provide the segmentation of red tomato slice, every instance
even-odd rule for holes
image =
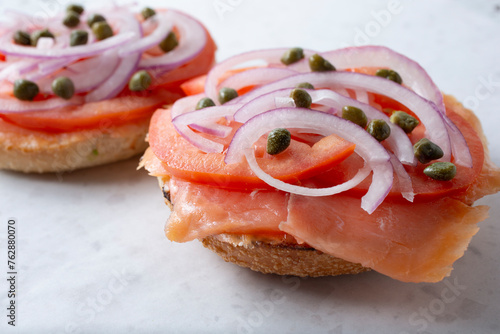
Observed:
[[[189,96],[199,94],[204,92],[204,89],[207,75],[203,75],[196,77],[187,81],[182,84],[181,83],[181,88],[186,95]]]
[[[161,106],[170,104],[185,95],[180,88],[180,84],[189,79],[206,73],[214,63],[216,46],[208,31],[207,34],[208,40],[205,47],[200,54],[184,65],[167,73],[156,80],[156,86],[148,92],[137,93],[131,92],[126,86],[116,98],[108,100],[77,106],[67,107],[46,111],[39,111],[0,115],[0,118],[12,124],[28,129],[52,132],[68,132],[96,128],[104,126],[117,125],[151,117],[154,111]]]
[[[252,173],[245,159],[238,163],[228,165],[224,163],[224,154],[208,154],[199,150],[178,134],[172,124],[169,110],[160,109],[153,115],[149,133],[149,141],[154,154],[162,161],[165,168],[174,176],[190,181],[215,185],[222,188],[245,189],[268,188],[266,184]],[[257,150],[257,161],[262,169],[274,177],[287,182],[297,183],[301,179],[316,175],[330,169],[353,153],[355,145],[336,136],[327,136],[312,146],[292,140],[291,145],[281,154],[274,156],[270,156],[261,149]]]
[[[50,132],[68,132],[122,124],[150,117],[155,110],[165,104],[171,103],[182,96],[180,93],[166,91],[164,90],[156,90],[147,97],[133,96],[124,96],[98,102],[90,103],[79,106],[67,107],[44,111],[25,112],[17,114],[0,115],[5,121],[27,129]]]

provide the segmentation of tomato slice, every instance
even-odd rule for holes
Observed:
[[[0,114],[0,118],[7,122],[26,129],[50,132],[68,132],[117,125],[144,119],[151,117],[154,111],[160,107],[174,102],[185,95],[180,86],[184,81],[200,75],[206,73],[214,63],[216,46],[208,31],[206,32],[208,39],[206,45],[202,52],[186,64],[167,73],[156,79],[157,85],[147,92],[137,93],[131,92],[126,86],[116,98],[78,106],[65,107],[47,111],[39,111],[5,114]]]
[[[160,109],[153,115],[149,133],[149,141],[154,154],[162,161],[165,168],[172,175],[188,181],[214,185],[224,188],[241,189],[249,189],[270,188],[262,180],[255,176],[244,159],[238,163],[227,165],[224,161],[225,154],[203,153],[178,134],[171,122],[170,111],[165,109]],[[339,137],[333,135],[324,138],[312,146],[293,140],[288,149],[276,156],[271,156],[264,152],[265,139],[262,139],[256,153],[259,166],[266,172],[276,178],[286,182],[297,183],[302,179],[316,175],[330,169],[353,153],[355,145]]]
[[[161,90],[156,90],[147,97],[133,96],[124,96],[102,101],[77,106],[73,106],[44,111],[25,112],[16,114],[0,115],[0,117],[7,122],[27,129],[50,132],[68,132],[123,124],[150,117],[156,109],[165,104],[171,103],[182,96],[180,93]]]
[[[181,84],[181,88],[186,95],[189,96],[199,94],[204,92],[204,89],[207,75],[202,75],[197,77],[196,77],[189,80]]]

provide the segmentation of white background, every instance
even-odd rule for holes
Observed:
[[[376,273],[347,277],[311,279],[285,278],[260,274],[225,263],[197,242],[182,244],[171,243],[164,237],[163,226],[169,214],[155,180],[143,170],[136,172],[137,158],[121,163],[59,175],[27,175],[0,171],[0,274],[0,333],[304,333],[500,333],[500,268],[499,253],[500,221],[499,194],[483,199],[478,203],[492,206],[489,219],[482,223],[465,256],[456,263],[452,276],[438,284],[411,284],[398,282]],[[139,3],[184,10],[201,19],[212,33],[219,47],[218,61],[237,53],[261,48],[299,46],[322,51],[350,45],[371,43],[388,46],[418,61],[432,76],[440,88],[475,109],[489,138],[493,161],[500,166],[500,1],[417,1],[400,3],[390,15],[381,16],[380,12],[393,8],[388,1],[358,1],[164,0]],[[7,326],[6,237],[7,220],[13,216],[18,222],[18,315],[16,328]],[[14,7],[43,15],[66,6],[66,1],[0,1],[1,7]]]

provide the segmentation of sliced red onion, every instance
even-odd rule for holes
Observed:
[[[410,88],[422,97],[435,103],[444,115],[445,111],[443,97],[439,89],[428,74],[418,63],[411,59],[386,47],[378,46],[361,46],[359,47],[350,47],[321,53],[321,56],[329,61],[339,70],[351,68],[371,67],[386,68],[392,69],[399,73],[403,80],[403,84]],[[292,64],[291,69],[304,72],[309,71],[309,67],[304,63]]]
[[[378,119],[384,120],[389,126],[391,130],[391,135],[385,141],[402,163],[403,163],[415,166],[417,162],[414,156],[413,146],[407,134],[398,126],[392,123],[387,115],[372,106],[344,96],[330,90],[313,90],[308,93],[310,93],[313,103],[323,104],[337,109],[338,110],[345,106],[353,106],[362,109],[369,120]]]
[[[408,137],[401,128],[393,124],[385,114],[369,105],[344,96],[330,90],[323,89],[321,90],[306,90],[311,96],[313,103],[328,106],[327,110],[333,109],[338,111],[345,106],[353,106],[363,110],[369,120],[376,119],[383,119],[391,127],[391,136],[385,141],[403,163],[412,165],[416,165],[416,160],[414,156],[412,144]],[[268,110],[287,106],[291,103],[294,105],[292,100],[289,95],[293,88],[285,88],[268,93],[260,96],[243,105],[234,115],[235,121],[244,123],[253,117]],[[281,101],[280,105],[275,99],[289,97]]]
[[[65,57],[76,57],[84,58],[99,54],[109,49],[117,47],[139,37],[138,33],[130,32],[131,31],[118,34],[94,44],[75,46],[70,48],[42,50],[31,47],[20,46],[12,43],[10,36],[5,36],[0,39],[0,53],[6,55],[17,56],[40,59],[59,59]]]
[[[101,84],[111,76],[115,71],[119,63],[119,59],[115,50],[109,50],[101,55],[76,63],[61,71],[55,75],[44,78],[38,82],[39,87],[41,92],[48,94],[52,94],[52,82],[56,77],[63,76],[70,78],[75,84],[75,93],[88,92]],[[92,76],[88,74],[92,72]]]
[[[233,128],[216,123],[216,121],[223,117],[232,116],[239,107],[240,106],[235,105],[210,107],[183,113],[171,119],[176,128],[181,128],[188,125],[193,128],[202,132],[224,138],[228,136],[231,132]],[[207,146],[207,141],[202,142],[198,141],[196,142],[204,144],[196,147],[203,151],[209,153],[214,149],[212,145]],[[189,137],[200,136],[195,133],[185,132],[180,135],[188,134]],[[190,142],[196,139],[184,137]]]
[[[281,108],[286,107],[290,100],[289,96],[293,88],[284,88],[264,94],[259,96],[247,103],[246,103],[239,108],[234,115],[234,120],[241,123],[245,123],[252,118],[257,115],[272,109]],[[284,98],[287,97],[287,102],[283,101],[277,105],[276,102],[276,98]],[[306,90],[309,92],[312,90]]]
[[[191,129],[190,129],[188,125],[193,125],[199,130],[204,130],[210,134],[218,133],[219,129],[215,131],[206,125],[211,123],[205,121],[208,119],[202,119],[199,114],[195,114],[194,111],[196,105],[200,99],[204,97],[204,94],[196,94],[198,95],[189,96],[178,100],[172,105],[171,112],[171,118],[177,122],[171,121],[179,134],[192,144],[207,153],[223,153],[224,145],[217,143],[198,134]],[[211,117],[207,116],[206,111],[204,116],[211,120]],[[205,109],[201,109],[195,112],[203,111]]]
[[[4,114],[33,111],[44,110],[48,110],[67,106],[72,105],[78,105],[83,103],[83,98],[80,96],[75,96],[68,100],[57,98],[52,98],[47,100],[41,101],[22,101],[15,99],[0,99],[0,112]]]
[[[337,93],[346,97],[350,97],[350,95],[348,91],[346,90],[348,89],[339,88],[335,88],[335,90]]]
[[[78,57],[67,57],[69,58],[53,59],[47,60],[38,64],[38,71],[33,71],[25,75],[24,78],[31,81],[37,81],[55,72],[79,59]]]
[[[222,153],[225,146],[221,144],[208,139],[204,137],[199,135],[192,130],[186,125],[180,124],[178,125],[174,123],[173,124],[177,132],[182,136],[189,142],[195,146],[202,149],[205,153]]]
[[[402,196],[408,201],[413,202],[415,194],[414,195],[413,189],[412,182],[410,177],[401,163],[396,156],[389,152],[390,157],[390,161],[396,174],[398,178],[398,181]]]
[[[372,171],[370,167],[366,165],[357,172],[353,178],[341,184],[325,188],[311,188],[293,185],[274,178],[262,170],[258,164],[253,149],[251,148],[247,148],[244,153],[251,170],[262,180],[273,187],[280,190],[290,193],[307,196],[328,196],[333,195],[352,189],[364,180]]]
[[[195,124],[200,121],[209,120],[217,120],[223,117],[232,116],[235,112],[240,106],[238,105],[225,105],[221,106],[208,107],[184,113],[183,113],[171,119],[174,124],[181,124],[186,125]]]
[[[197,56],[205,47],[207,40],[206,32],[201,24],[194,19],[182,13],[170,9],[172,22],[179,32],[181,36],[178,46],[173,50],[163,55],[150,58],[146,58],[142,59],[139,65],[140,68],[149,69],[159,67],[171,69],[179,66],[187,62]]]
[[[146,20],[141,23],[141,27],[144,36],[148,36],[156,30],[158,25],[158,21],[154,16]]]
[[[356,90],[355,92],[356,96],[356,100],[363,103],[367,105],[370,103],[368,94],[366,91],[360,90]]]
[[[38,68],[40,73],[44,75],[50,74],[62,68],[71,64],[79,59],[79,57],[67,57],[69,58],[57,59],[50,60],[43,62],[39,63]]]
[[[239,73],[234,74],[222,82],[217,86],[217,90],[223,87],[230,87],[236,90],[251,86],[259,86],[282,79],[298,73],[295,71],[293,71],[286,68],[255,68],[257,69],[252,69]],[[239,102],[237,98],[225,103],[228,104],[235,104]]]
[[[195,110],[196,104],[204,97],[205,97],[204,93],[194,95],[185,97],[174,102],[171,109],[171,118],[173,119],[182,114]]]
[[[48,37],[40,37],[37,42],[36,49],[41,50],[48,50],[54,47],[55,43],[55,42],[54,38]]]
[[[425,125],[427,137],[442,148],[444,155],[443,160],[450,161],[451,157],[451,144],[445,124],[441,114],[434,103],[430,102],[408,89],[398,84],[384,78],[356,73],[332,71],[333,72],[319,72],[298,74],[269,84],[256,89],[242,96],[239,102],[245,103],[260,95],[283,88],[292,87],[301,82],[308,82],[316,87],[321,88],[327,87],[332,88],[339,87],[357,90],[364,90],[375,93],[384,95],[393,99],[404,105],[414,112]]]
[[[471,153],[467,143],[463,135],[456,125],[450,120],[445,116],[442,116],[449,122],[446,122],[446,125],[450,139],[452,153],[456,164],[461,165],[465,167],[472,168],[473,164]]]
[[[122,57],[130,55],[138,52],[142,52],[151,48],[159,44],[168,34],[172,30],[174,18],[173,19],[174,11],[169,11],[165,12],[159,12],[154,16],[145,22],[154,21],[158,22],[156,29],[149,35],[145,37],[134,43],[131,43],[120,49],[119,56]]]
[[[27,73],[37,67],[37,62],[31,59],[23,59],[13,63],[7,67],[3,68],[0,72],[0,80],[4,80],[6,79],[12,82],[19,78],[21,74]]]
[[[269,65],[276,64],[281,64],[280,60],[284,53],[290,49],[284,48],[278,48],[280,49],[259,50],[241,54],[229,58],[216,65],[208,74],[205,85],[205,91],[208,97],[216,101],[218,93],[217,87],[220,79],[224,74],[230,70],[249,62],[256,61],[263,61]],[[305,59],[300,62],[304,61],[309,57],[316,52],[309,50],[304,50]]]
[[[276,108],[295,107],[296,105],[293,99],[289,97],[281,97],[277,96],[279,97],[274,97],[274,108],[270,108],[266,110],[268,110]],[[327,112],[328,111],[322,110],[321,110],[315,107],[314,109]],[[335,113],[333,112],[329,112],[333,114]],[[254,101],[253,99],[251,102]],[[288,89],[291,90],[293,89]]]
[[[136,53],[122,59],[114,72],[108,79],[85,97],[85,103],[94,102],[109,99],[115,97],[123,88],[129,80],[131,76],[136,70],[142,54]],[[136,37],[131,41],[133,42],[140,38],[141,30],[139,23],[131,14],[121,16],[122,30],[126,29]]]
[[[362,200],[362,208],[369,213],[373,212],[388,194],[392,186],[393,171],[389,155],[383,146],[362,128],[351,122],[327,113],[303,108],[279,108],[255,116],[237,130],[230,144],[224,161],[228,164],[239,162],[247,154],[247,158],[253,155],[246,152],[263,135],[276,128],[299,128],[307,131],[325,136],[335,134],[357,145],[354,151],[362,157],[367,165],[373,172],[372,184]],[[301,187],[301,195],[316,196],[325,196],[330,194],[326,191]],[[271,181],[273,186],[281,190],[297,193],[295,189],[286,187],[287,190],[281,189],[282,185],[266,178],[265,182]],[[335,193],[341,188],[330,189]],[[354,187],[354,182],[348,186]]]
[[[222,125],[217,123],[206,121],[199,121],[199,122],[192,124],[190,124],[190,127],[198,131],[211,135],[221,138],[225,138],[230,135],[232,131],[232,127]]]

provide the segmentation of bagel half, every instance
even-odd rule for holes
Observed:
[[[24,129],[0,120],[0,168],[28,173],[62,172],[114,162],[126,159],[142,153],[148,146],[145,140],[149,124],[149,118],[134,123],[112,126],[105,129],[96,129],[62,133],[48,133]]]

